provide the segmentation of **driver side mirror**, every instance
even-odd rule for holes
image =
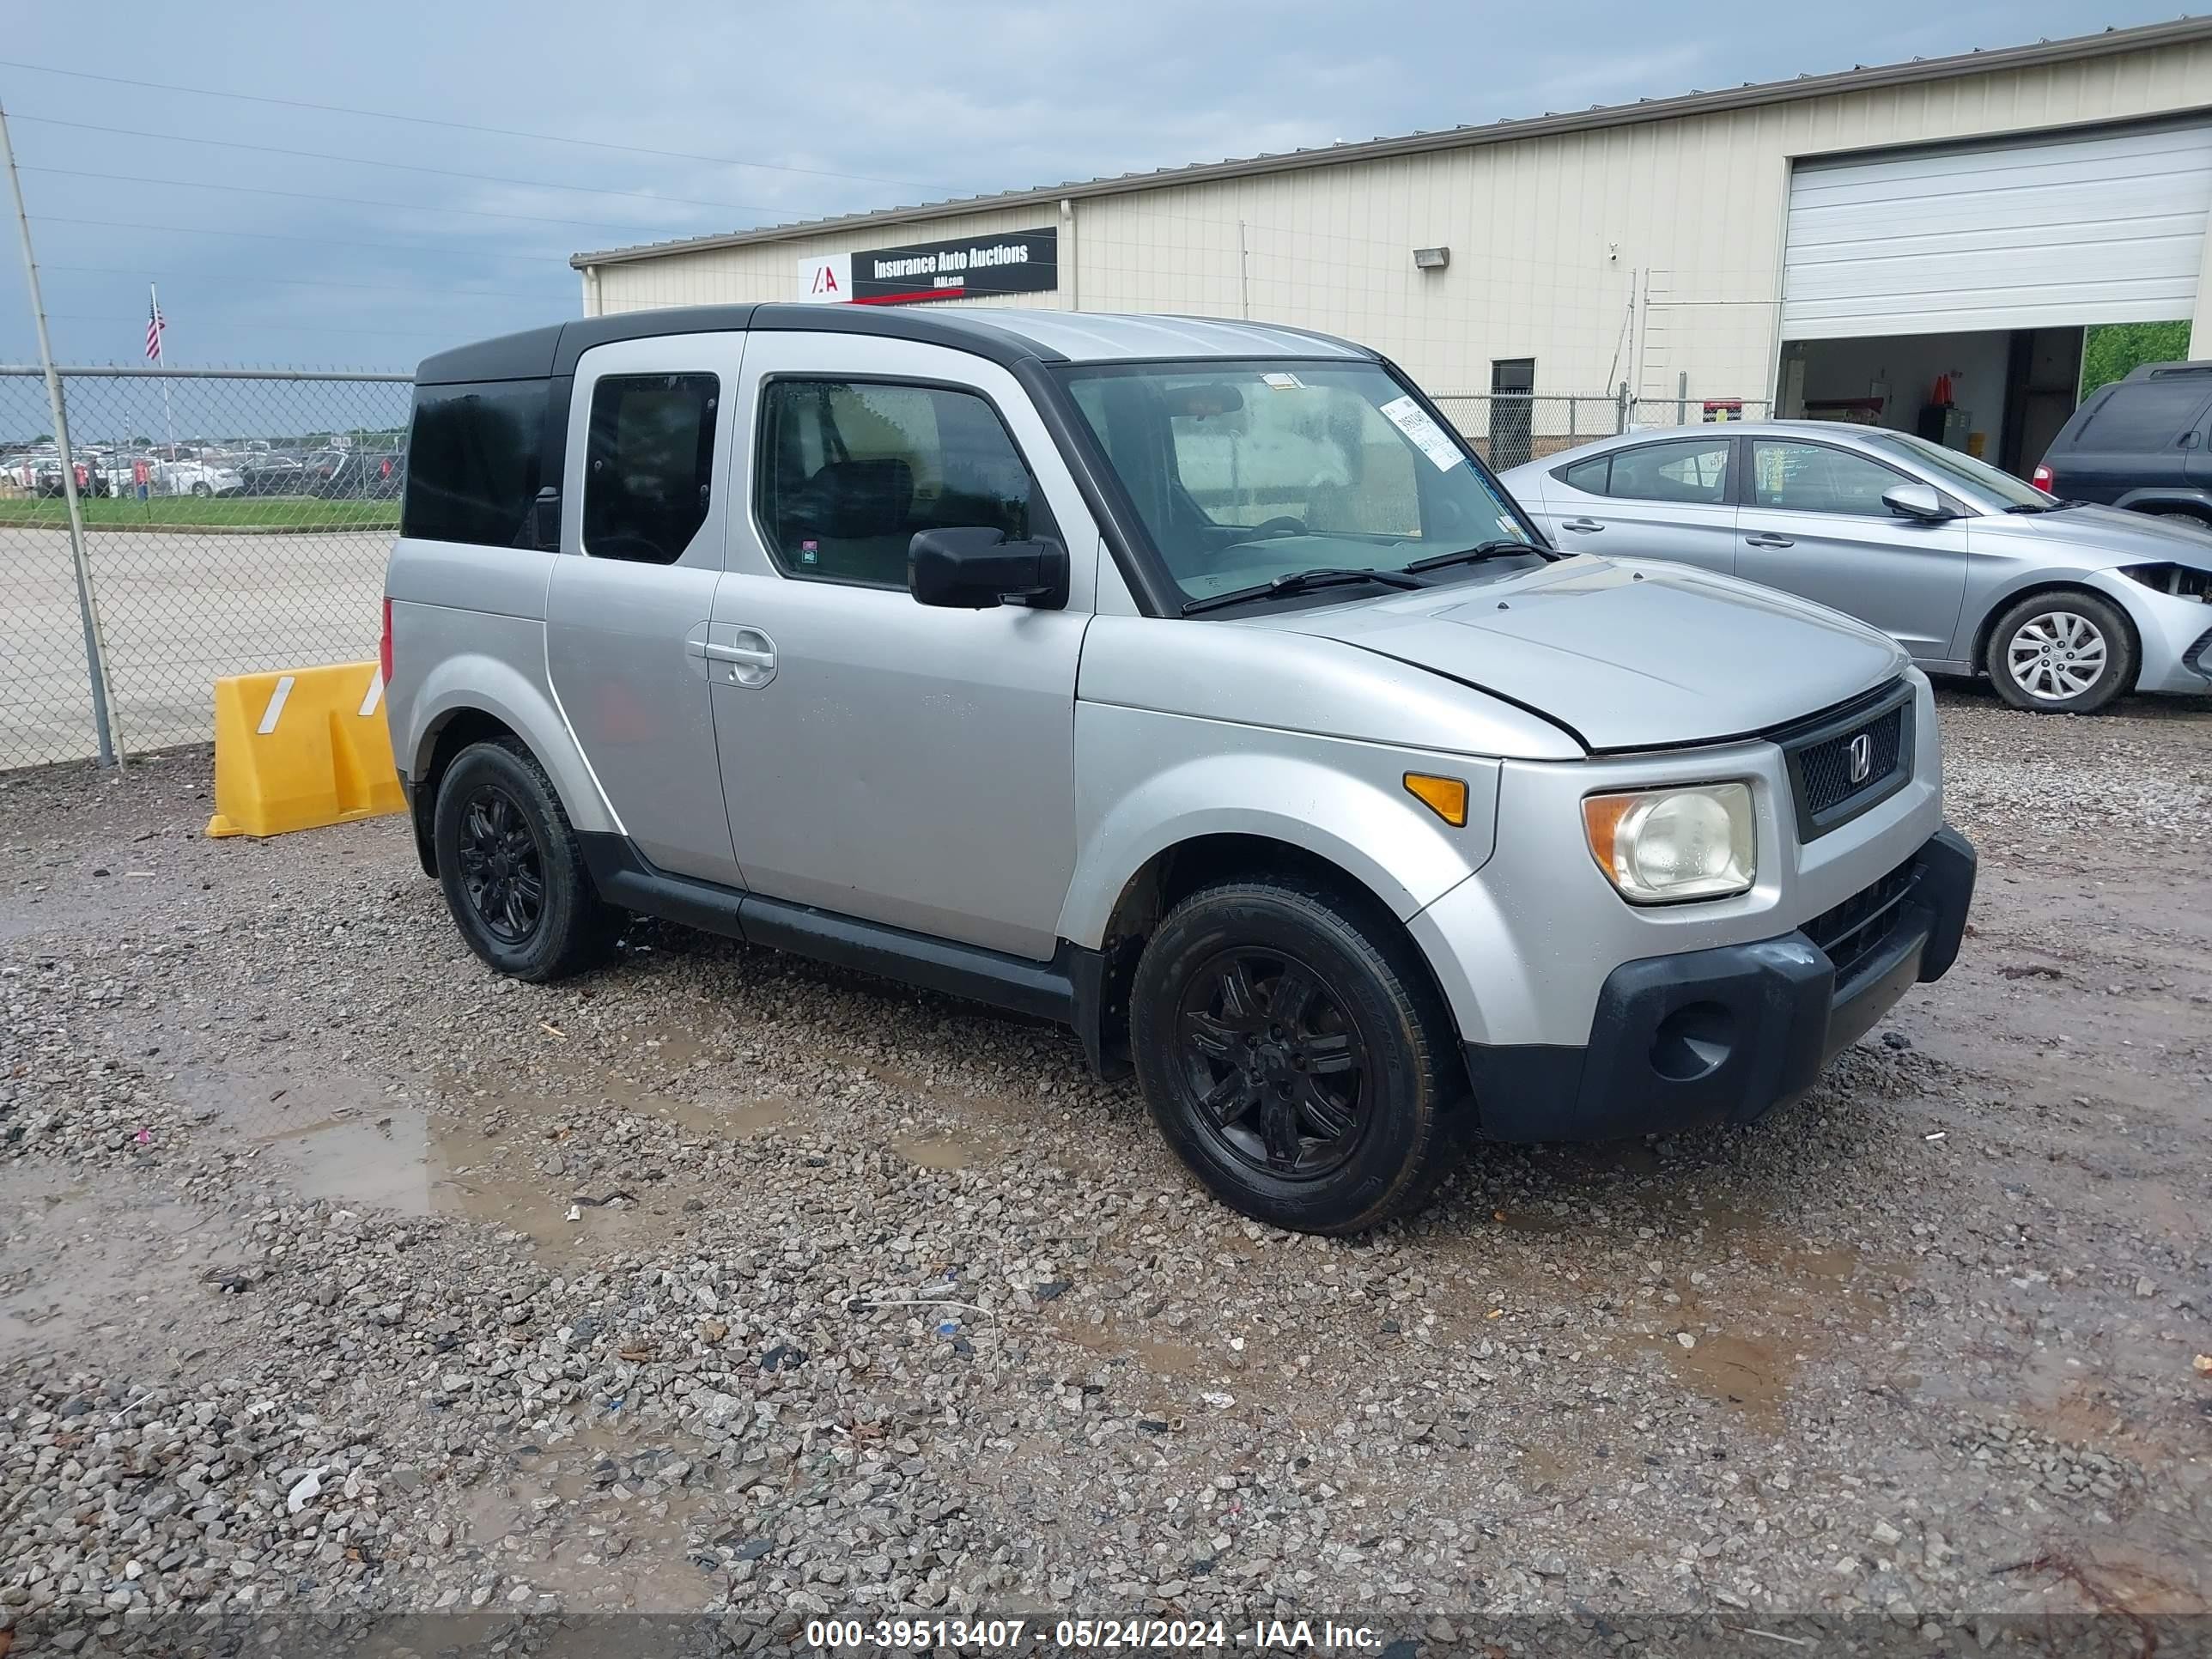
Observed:
[[[1904,483],[1893,487],[1882,495],[1883,503],[1896,515],[1924,522],[1946,522],[1957,515],[1945,504],[1942,495],[1932,486],[1918,483]]]
[[[991,609],[1011,599],[1047,610],[1064,607],[1069,596],[1069,559],[1064,544],[1049,538],[1009,543],[998,528],[979,527],[939,528],[915,533],[908,548],[908,589],[914,599],[921,605],[945,608]]]

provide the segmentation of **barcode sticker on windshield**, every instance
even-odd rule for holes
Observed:
[[[1411,395],[1407,395],[1381,405],[1381,410],[1438,469],[1447,471],[1461,464],[1464,458],[1462,452]]]

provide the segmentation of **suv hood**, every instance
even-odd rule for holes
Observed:
[[[1676,565],[1578,556],[1494,581],[1479,581],[1268,618],[1261,624],[1338,641],[1429,670],[1536,711],[1567,728],[1588,748],[1601,751],[1665,748],[1745,736],[1808,716],[1885,684],[1904,671],[1910,659],[1891,639],[1840,614],[1743,581]]]

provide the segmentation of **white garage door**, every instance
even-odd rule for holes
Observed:
[[[1798,163],[1792,178],[1785,259],[1782,333],[1785,338],[1825,338],[2191,318],[2194,306],[2212,197],[2212,122],[2199,121],[2063,137],[2045,137],[1901,153],[1876,159]]]

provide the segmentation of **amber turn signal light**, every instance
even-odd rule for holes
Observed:
[[[1410,772],[1403,775],[1403,787],[1444,822],[1454,827],[1466,827],[1468,817],[1468,787],[1463,780]]]

